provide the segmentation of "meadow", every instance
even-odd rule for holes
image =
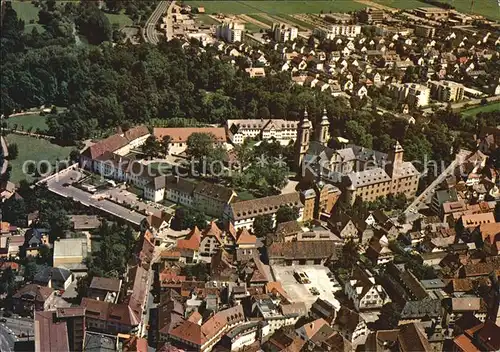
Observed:
[[[47,130],[46,116],[41,116],[38,114],[28,114],[24,115],[19,115],[7,118],[6,120],[8,128],[13,128],[17,126],[17,130],[26,130],[32,127],[32,132],[36,132],[37,128],[38,129],[43,132],[43,131]]]
[[[67,158],[73,148],[71,147],[63,147],[52,143],[45,139],[41,139],[29,136],[19,135],[11,133],[5,137],[8,144],[16,143],[18,147],[18,155],[16,159],[8,162],[12,166],[11,177],[10,181],[16,183],[26,178],[30,182],[34,180],[32,178],[24,174],[22,168],[24,163],[29,160],[37,161],[46,160],[52,163],[59,159],[62,160]]]
[[[351,0],[322,1],[324,0],[310,1],[275,0],[273,1],[265,0],[243,1],[195,1],[188,0],[183,2],[194,7],[204,7],[206,13],[210,14],[215,13],[240,14],[264,13],[277,14],[317,13],[324,12],[348,12],[362,9],[367,6]]]
[[[462,114],[466,116],[474,116],[480,112],[487,112],[500,111],[500,102],[496,102],[490,104],[478,106],[465,110],[462,111]]]

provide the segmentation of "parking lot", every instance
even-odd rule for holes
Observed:
[[[308,310],[318,297],[328,301],[338,309],[340,308],[340,304],[333,294],[338,289],[330,279],[328,275],[329,271],[327,267],[319,265],[299,265],[295,266],[272,266],[272,270],[275,277],[275,280],[280,282],[287,293],[294,302],[304,302]],[[294,275],[294,271],[303,272],[307,275],[310,281],[310,284],[302,284],[298,282]],[[315,295],[309,290],[315,286],[320,295]]]

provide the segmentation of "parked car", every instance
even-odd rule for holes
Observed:
[[[5,323],[8,321],[4,318],[0,318],[0,323]]]

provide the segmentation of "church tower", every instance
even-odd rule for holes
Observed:
[[[307,151],[309,149],[311,129],[312,125],[308,118],[307,110],[305,110],[303,118],[298,126],[297,137],[296,163],[297,170],[301,170],[302,164]]]
[[[330,138],[329,131],[330,122],[329,122],[326,109],[324,109],[322,119],[320,123],[319,133],[318,140],[322,145],[326,147],[328,144]]]
[[[404,150],[399,141],[396,141],[395,145],[394,145],[392,150],[388,153],[388,161],[387,159],[388,164],[386,168],[386,171],[389,175],[392,178],[394,170],[398,169],[399,167],[403,162],[403,156]]]

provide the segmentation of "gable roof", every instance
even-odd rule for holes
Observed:
[[[201,240],[201,233],[197,227],[195,226],[193,230],[186,236],[186,239],[182,239],[177,241],[177,248],[182,249],[200,250],[199,249],[199,248]]]
[[[300,200],[300,196],[298,192],[292,192],[292,193],[276,195],[244,201],[235,202],[230,205],[234,220],[246,219],[260,215],[272,214],[276,213],[281,206],[302,207],[303,205]]]
[[[205,197],[210,197],[222,202],[229,203],[234,194],[233,190],[227,187],[220,185],[206,182],[202,181],[195,186],[194,192],[199,194]]]
[[[141,137],[145,136],[150,134],[147,126],[143,125],[139,126],[137,126],[130,129],[124,132],[124,137],[130,142]]]
[[[35,284],[28,284],[18,290],[13,296],[13,298],[20,298],[27,295],[33,297],[36,302],[40,302],[42,303],[46,301],[50,297],[54,291],[53,289],[48,287],[42,286]]]
[[[171,136],[171,143],[186,143],[189,137],[194,133],[210,133],[214,135],[217,142],[221,143],[226,141],[226,133],[224,128],[220,127],[198,127],[194,128],[188,127],[181,128],[154,128],[153,133],[156,138],[161,140],[165,136]]]
[[[236,243],[239,245],[243,245],[248,244],[255,245],[257,240],[256,236],[250,234],[246,228],[243,228],[240,232]]]
[[[98,157],[102,155],[106,152],[113,152],[123,147],[130,142],[124,137],[118,134],[115,134],[90,146],[83,151],[82,155],[86,156],[92,159],[96,159]]]
[[[65,282],[68,278],[70,278],[72,274],[69,270],[63,268],[45,267],[44,269],[37,273],[34,277],[34,281],[37,282],[48,284],[50,280],[61,281]]]
[[[416,323],[410,323],[401,326],[400,331],[398,335],[398,341],[401,352],[408,352],[415,351],[428,352],[433,351],[427,339],[422,330],[418,327]]]
[[[92,289],[96,289],[108,291],[113,292],[119,292],[121,284],[121,280],[117,278],[109,278],[94,276],[90,284],[89,288]]]
[[[318,259],[316,258],[326,259],[332,257],[336,258],[337,257],[341,242],[333,241],[303,241],[297,242],[293,241],[291,242],[281,242],[283,243],[276,242],[271,244],[268,248],[268,255],[270,259],[276,259],[280,258],[287,259]]]

